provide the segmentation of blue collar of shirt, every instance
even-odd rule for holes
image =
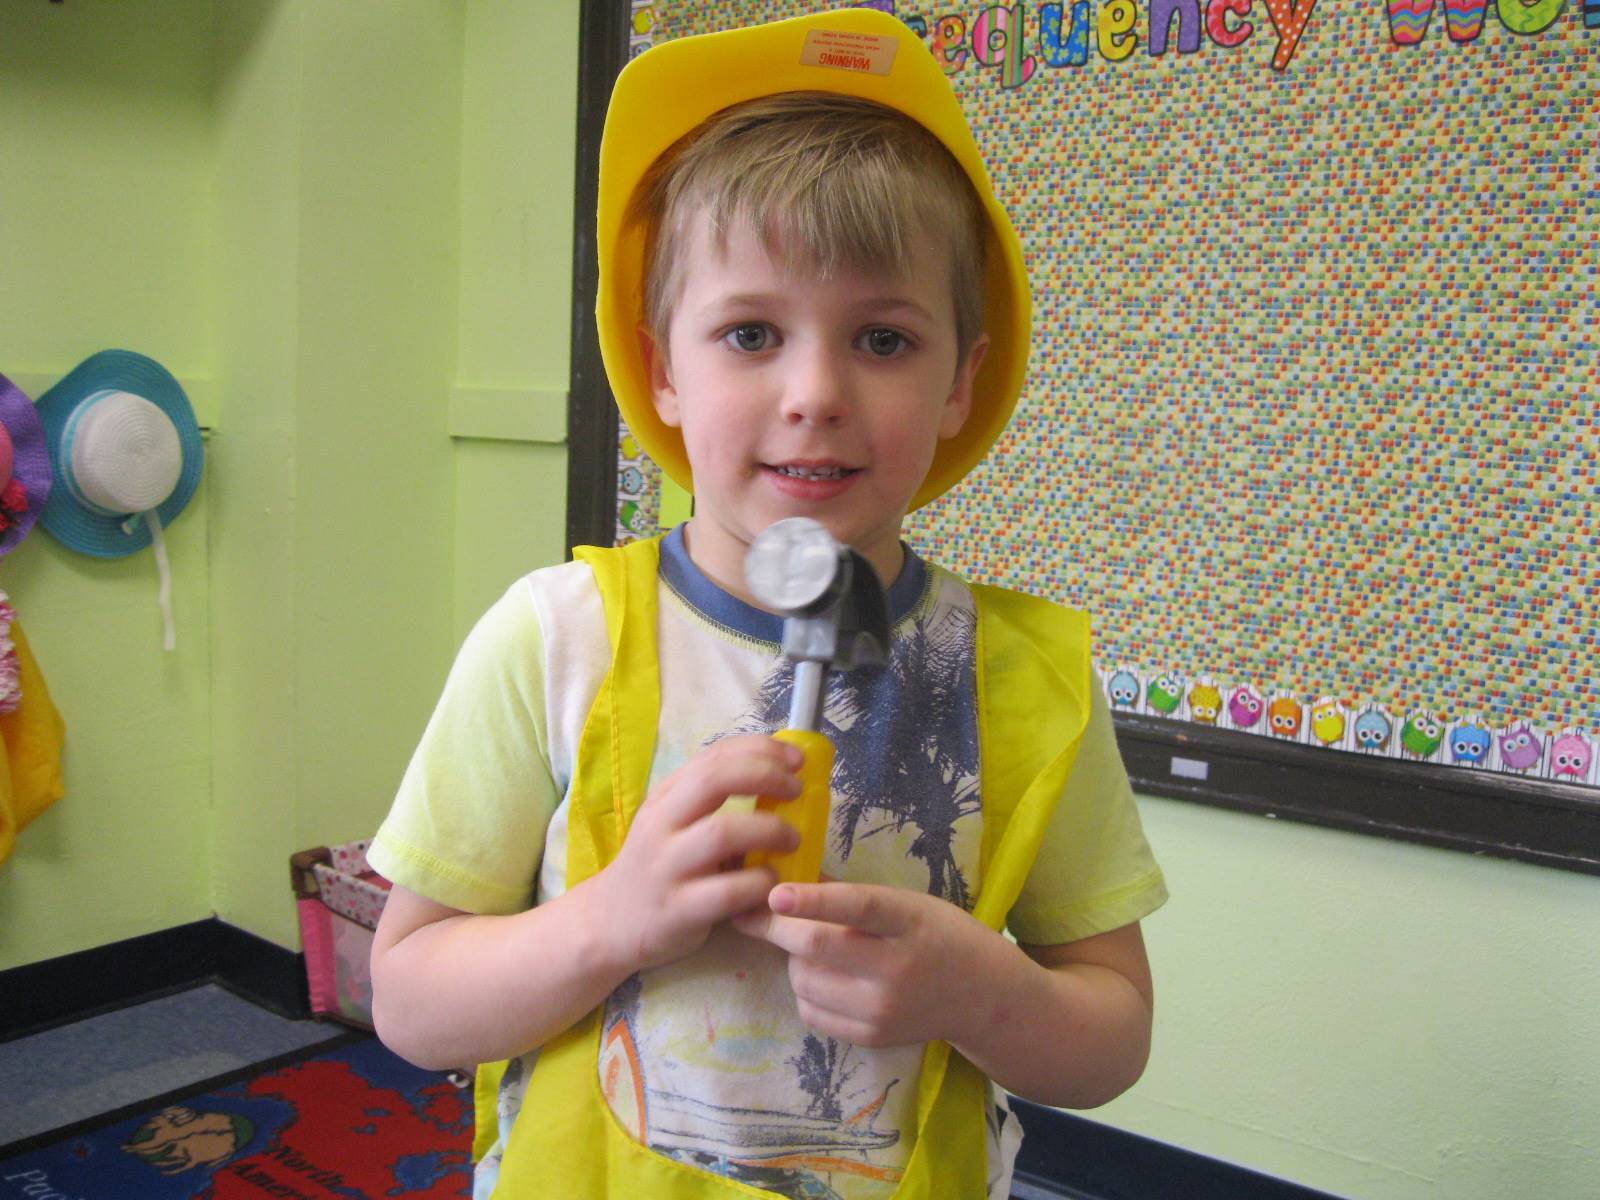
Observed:
[[[727,592],[707,576],[688,556],[682,526],[677,526],[663,539],[660,549],[660,570],[662,579],[675,594],[704,618],[739,635],[775,645],[782,643],[782,618],[752,606]],[[921,600],[928,580],[928,566],[910,547],[902,543],[905,554],[902,569],[888,592],[891,628],[912,612]]]

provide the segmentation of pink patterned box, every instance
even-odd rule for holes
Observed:
[[[315,1014],[370,1029],[372,1025],[369,959],[373,935],[391,884],[371,870],[365,855],[371,839],[302,851],[291,857],[291,870],[306,964],[311,1011]]]

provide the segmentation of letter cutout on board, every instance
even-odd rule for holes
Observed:
[[[1028,81],[1036,69],[1037,59],[1023,54],[1024,38],[1023,6],[1019,4],[1014,7],[992,6],[984,9],[974,20],[972,42],[973,55],[978,63],[986,67],[1000,66],[1002,88],[1013,89]]]
[[[1059,3],[1046,4],[1040,7],[1040,41],[1046,65],[1052,68],[1068,66],[1081,67],[1087,62],[1090,24],[1090,0],[1073,0],[1071,23],[1063,39],[1062,21],[1064,6]]]
[[[1138,43],[1138,36],[1131,32],[1137,19],[1138,11],[1132,0],[1109,0],[1100,10],[1098,22],[1098,48],[1101,55],[1109,61],[1122,61],[1133,53]]]
[[[1555,22],[1564,7],[1566,0],[1497,0],[1497,11],[1506,28],[1516,34],[1531,35],[1542,32]]]
[[[1252,0],[1208,0],[1206,8],[1206,31],[1214,43],[1225,48],[1234,48],[1247,41],[1254,31],[1253,23],[1242,19],[1237,26],[1229,27],[1227,17],[1230,12],[1242,18],[1248,16],[1252,7]]]
[[[1436,0],[1388,0],[1388,16],[1392,42],[1397,45],[1414,45],[1423,41]],[[1476,40],[1481,33],[1487,0],[1443,0],[1446,17],[1446,27],[1452,42],[1465,43]]]
[[[1202,17],[1200,0],[1150,0],[1150,27],[1148,53],[1152,56],[1160,56],[1166,52],[1171,22],[1175,14],[1179,21],[1178,49],[1181,54],[1195,53],[1200,49]]]
[[[1281,72],[1286,70],[1295,53],[1315,4],[1315,0],[1267,0],[1268,14],[1278,34],[1279,44],[1271,64],[1272,68]]]
[[[964,67],[969,53],[964,47],[967,29],[965,19],[959,16],[950,15],[937,18],[934,23],[929,49],[946,73],[953,75]]]

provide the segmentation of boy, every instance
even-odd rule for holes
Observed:
[[[942,71],[900,21],[859,10],[668,43],[630,63],[614,92],[601,158],[599,321],[608,370],[628,424],[657,462],[696,492],[695,516],[673,535],[534,573],[512,588],[470,635],[370,857],[395,884],[374,943],[375,1021],[388,1044],[423,1065],[480,1064],[478,1195],[691,1197],[778,1194],[792,1197],[1005,1196],[1018,1134],[992,1083],[1040,1102],[1087,1107],[1112,1098],[1139,1077],[1148,1049],[1152,991],[1138,921],[1164,899],[1090,670],[1086,621],[1038,600],[967,585],[916,557],[899,539],[904,513],[948,489],[988,448],[1015,404],[1026,356],[1028,300],[1020,253]],[[727,805],[730,796],[796,796],[800,752],[765,736],[782,723],[790,674],[775,657],[780,621],[751,602],[741,569],[748,542],[774,520],[811,516],[867,558],[888,585],[893,632],[889,665],[834,678],[824,715],[839,752],[824,883],[779,886],[745,854],[793,848],[793,831],[774,815]]]

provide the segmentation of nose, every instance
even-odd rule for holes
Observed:
[[[782,402],[782,416],[787,423],[835,426],[846,421],[853,402],[853,386],[848,364],[843,355],[826,345],[818,342],[809,342],[798,347],[786,365]]]

